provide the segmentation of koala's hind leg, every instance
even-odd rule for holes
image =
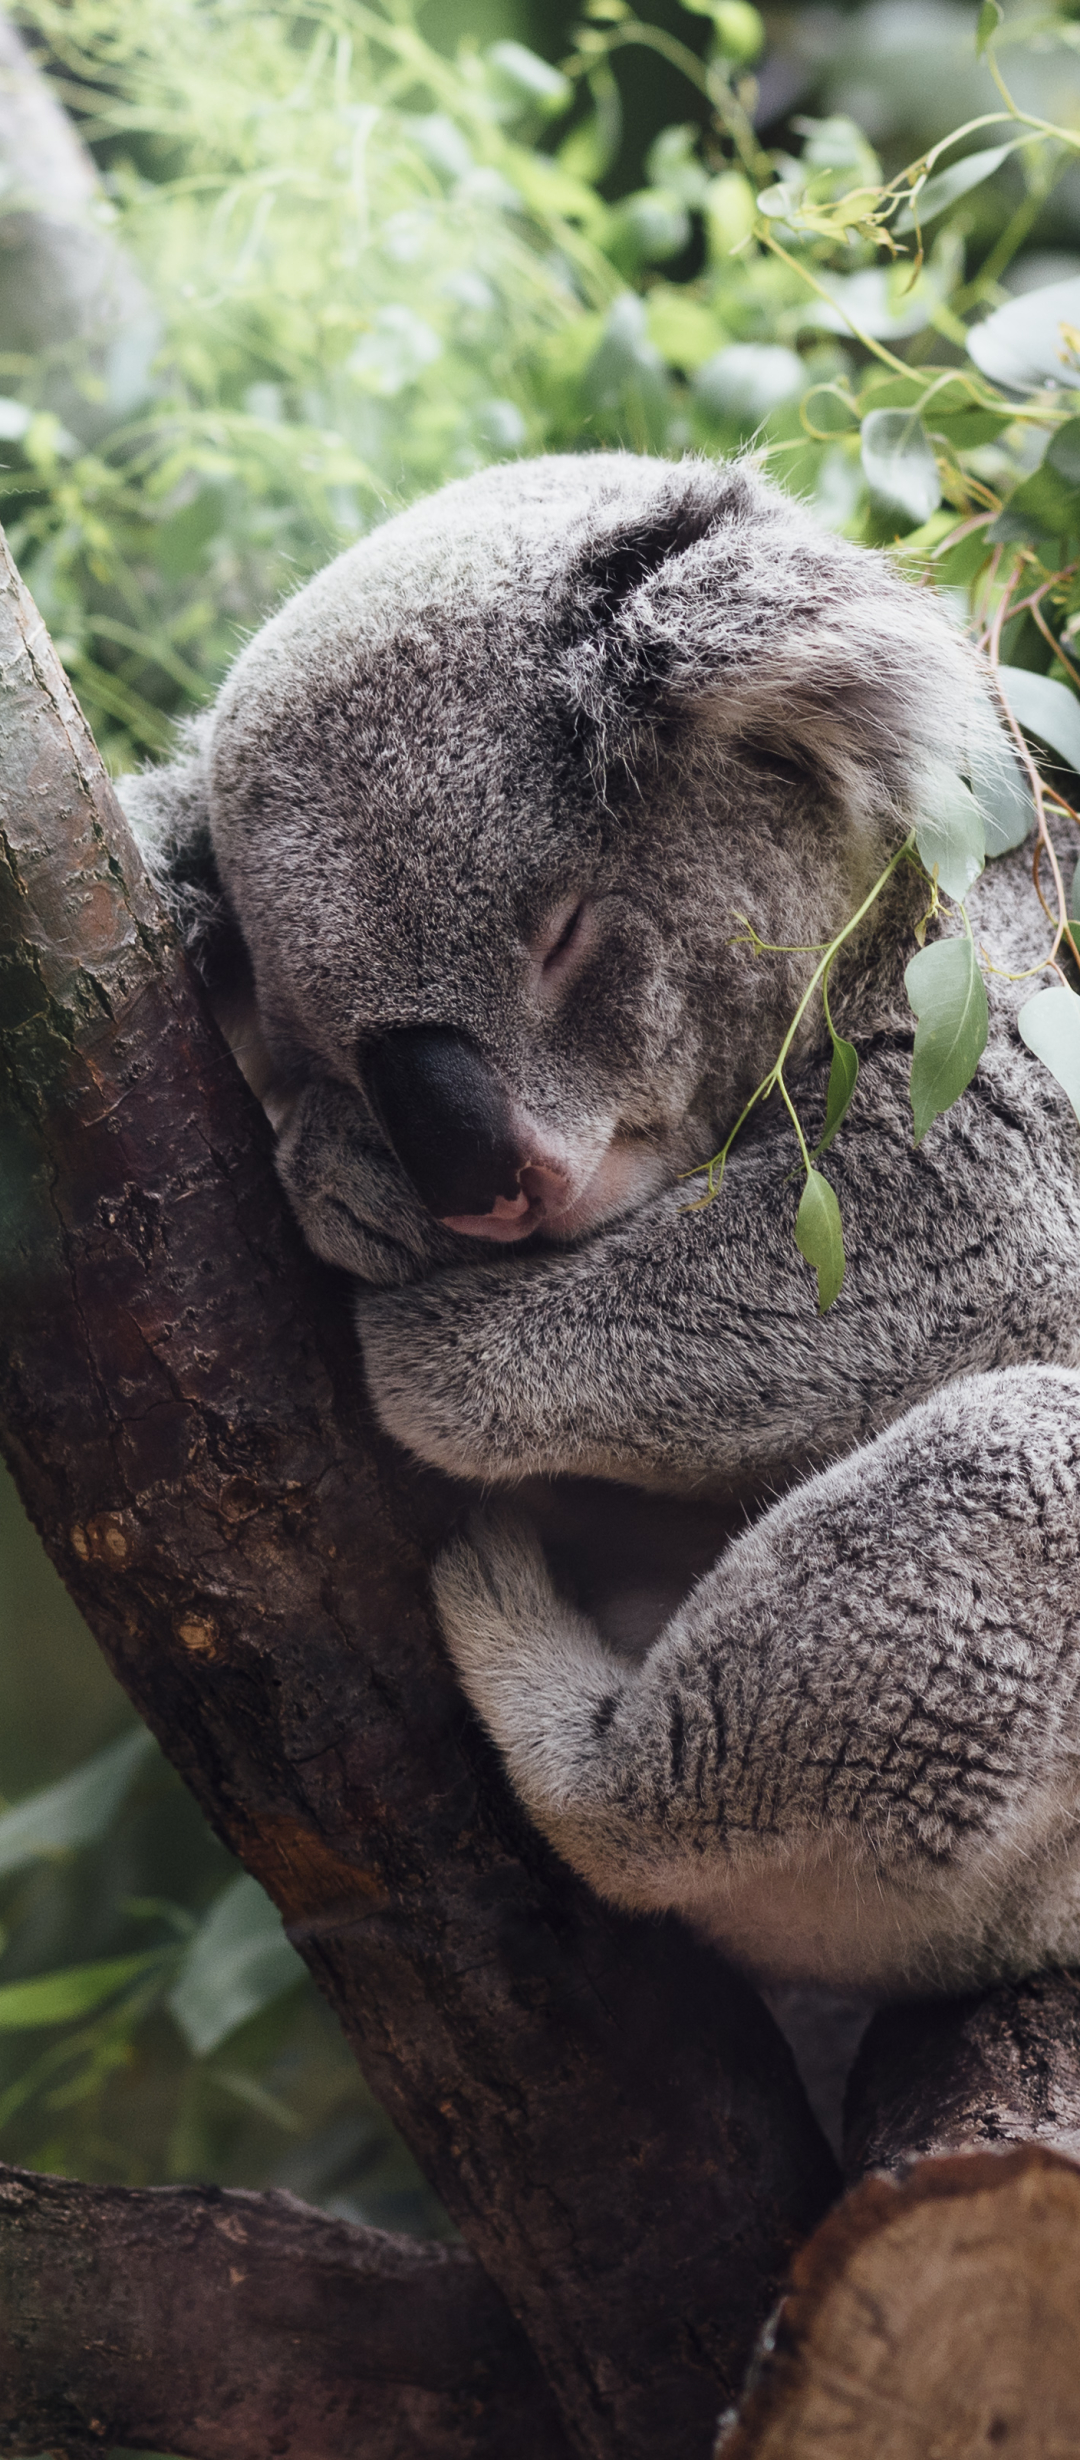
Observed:
[[[964,1379],[914,1410],[877,1441],[794,1490],[739,1539],[700,1582],[639,1665],[610,1654],[593,1625],[556,1596],[541,1551],[523,1523],[502,1512],[441,1561],[435,1581],[444,1630],[469,1695],[505,1755],[515,1785],[550,1838],[607,1895],[635,1907],[673,1906],[703,1924],[756,1971],[890,1995],[906,1988],[957,1988],[991,1973],[1080,1957],[1080,1372],[1030,1366]]]

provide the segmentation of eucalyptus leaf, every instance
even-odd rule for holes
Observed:
[[[977,20],[975,41],[976,55],[981,56],[988,44],[999,30],[1004,21],[1004,11],[999,0],[982,0]]]
[[[0,1986],[0,2032],[26,2031],[68,2022],[93,2010],[149,1969],[162,1965],[160,1951],[150,1951],[64,1969],[31,1980]]]
[[[844,1278],[845,1260],[839,1205],[834,1190],[821,1173],[811,1169],[808,1173],[796,1217],[795,1236],[797,1248],[817,1274],[819,1313],[824,1313],[838,1295]]]
[[[941,940],[921,950],[906,967],[905,988],[918,1021],[911,1074],[911,1090],[916,1146],[936,1117],[948,1109],[970,1083],[986,1044],[988,1028],[987,996],[970,937]]]
[[[971,784],[984,823],[987,859],[995,859],[1025,843],[1035,821],[1035,804],[1030,782],[1008,738],[1001,734],[990,746],[980,746],[971,763]]]
[[[214,1902],[192,1941],[167,2004],[190,2048],[199,2056],[205,2056],[242,2023],[283,1994],[301,1978],[305,1967],[284,1934],[280,1917],[256,1880],[245,1875],[232,1882]]]
[[[156,1752],[153,1737],[142,1728],[107,1746],[65,1779],[41,1790],[0,1816],[0,1876],[42,1856],[94,1844],[106,1831],[122,1805],[136,1772]]]
[[[968,787],[953,772],[942,769],[935,771],[922,791],[929,811],[916,830],[917,851],[927,871],[932,874],[936,867],[939,884],[948,896],[962,903],[984,866],[987,847],[986,823],[980,805]]]
[[[711,356],[697,371],[693,387],[694,395],[707,414],[752,427],[782,403],[797,396],[806,382],[803,364],[798,354],[780,344],[732,344]]]
[[[1049,383],[1074,389],[1080,388],[1080,367],[1072,362],[1061,328],[1080,324],[1080,274],[1026,293],[998,309],[968,333],[967,345],[970,357],[985,375],[1013,392],[1025,392]]]
[[[1052,437],[1045,453],[1045,462],[1069,485],[1080,488],[1080,418],[1071,418]]]
[[[1064,1090],[1075,1113],[1080,1119],[1080,997],[1063,985],[1058,984],[1041,991],[1021,1009],[1018,1019],[1020,1032],[1029,1049],[1040,1059]]]
[[[955,201],[993,175],[1005,160],[1026,139],[1020,138],[996,147],[981,149],[928,178],[912,206],[904,207],[891,226],[895,233],[902,234],[924,226]]]
[[[911,526],[923,523],[941,501],[941,487],[935,454],[921,419],[906,410],[881,409],[870,412],[861,424],[861,460],[874,504],[887,514],[900,514]]]
[[[1000,666],[997,671],[1000,684],[1012,713],[1024,730],[1037,736],[1071,768],[1080,771],[1080,703],[1069,688],[1055,679],[1011,666]]]
[[[852,324],[875,339],[899,339],[922,332],[942,301],[945,286],[936,266],[927,266],[912,285],[909,266],[902,262],[897,271],[881,266],[871,266],[849,275],[823,274],[818,278],[829,299],[808,299],[801,308],[802,324],[844,335],[850,334]]]
[[[815,1157],[821,1155],[830,1145],[846,1115],[855,1092],[859,1070],[858,1057],[853,1044],[834,1034],[832,1058],[828,1083],[825,1121],[822,1135],[815,1149]]]

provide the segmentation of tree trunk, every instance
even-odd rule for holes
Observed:
[[[369,2079],[528,2336],[576,2448],[598,2460],[702,2460],[793,2250],[827,2207],[836,2176],[779,2033],[751,1990],[682,1928],[620,1916],[598,1904],[530,1830],[453,1682],[430,1615],[425,1570],[461,1499],[392,1451],[367,1417],[348,1317],[348,1288],[305,1255],[275,1185],[268,1134],[173,947],[70,689],[9,559],[0,584],[3,756],[0,778],[0,1165],[6,1265],[0,1333],[0,1419],[26,1506],[121,1681],[229,1845],[264,1882],[344,2024]]]
[[[201,2460],[325,2460],[336,2452],[357,2460],[507,2460],[571,2460],[571,2448],[527,2342],[475,2259],[463,2249],[431,2245],[326,2218],[287,2194],[194,2189],[102,2190],[0,2166],[0,2451],[5,2457],[54,2449],[101,2454],[112,2446],[188,2453]]]

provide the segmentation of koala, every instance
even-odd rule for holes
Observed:
[[[677,1911],[759,1979],[883,1996],[960,1988],[1080,1955],[1080,1205],[1077,1124],[1062,1091],[1019,1043],[1015,976],[1044,958],[1048,938],[1022,852],[989,867],[969,901],[973,930],[992,960],[990,1043],[971,1087],[914,1148],[908,1086],[913,1025],[901,983],[927,883],[902,862],[834,968],[832,1014],[862,1058],[855,1102],[825,1165],[843,1206],[849,1270],[826,1314],[792,1236],[800,1171],[788,1113],[776,1098],[751,1113],[712,1203],[700,1175],[774,1058],[812,967],[949,776],[977,777],[1004,756],[984,673],[955,625],[885,557],[826,534],[752,467],[596,453],[488,469],[389,519],[299,592],[253,637],[173,765],[120,784],[147,857],[276,1134],[280,1178],[313,1251],[357,1277],[356,1322],[378,1419],[408,1452],[478,1490],[475,1519],[433,1571],[446,1645],[525,1805],[559,1852],[617,1905]],[[616,1532],[607,1552],[631,1565],[600,1600],[543,1536],[551,1494]],[[788,1073],[807,1131],[821,1132],[829,1051],[820,1006],[810,1003]]]

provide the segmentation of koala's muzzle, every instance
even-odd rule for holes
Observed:
[[[390,1145],[424,1205],[438,1218],[488,1215],[499,1198],[517,1199],[522,1167],[529,1157],[519,1149],[511,1130],[509,1099],[500,1081],[476,1047],[451,1028],[400,1028],[386,1035],[369,1054],[363,1070],[367,1090]]]

